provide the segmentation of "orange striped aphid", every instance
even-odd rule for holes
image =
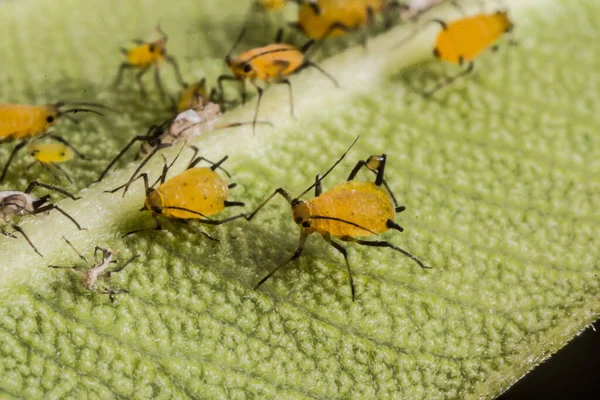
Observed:
[[[257,81],[261,81],[267,84],[288,84],[291,112],[294,117],[293,96],[291,82],[286,78],[308,67],[314,67],[331,80],[335,85],[340,87],[335,79],[316,64],[306,58],[305,53],[315,43],[311,40],[300,49],[288,44],[280,43],[283,31],[279,30],[274,44],[252,49],[242,53],[236,57],[230,57],[245,33],[243,28],[240,34],[230,51],[224,59],[234,75],[221,75],[218,79],[219,91],[224,94],[222,83],[225,79],[240,82],[242,89],[242,100],[245,104],[246,96],[245,83],[248,79],[257,91],[258,96],[253,125],[253,131],[255,128],[263,89],[257,85]]]
[[[48,195],[38,198],[30,194],[36,187],[40,187],[51,190],[64,195],[74,200],[78,200],[79,198],[60,188],[42,183],[32,181],[28,186],[24,192],[18,191],[0,191],[0,219],[9,224],[12,229],[22,235],[23,237],[33,249],[38,254],[43,257],[23,230],[17,225],[12,222],[12,218],[27,215],[32,215],[47,214],[52,210],[56,210],[66,217],[80,230],[84,230],[75,219],[68,214],[61,208],[53,203],[49,203],[50,196]],[[14,234],[1,229],[0,232],[6,236],[16,238]]]
[[[73,158],[74,153],[71,148],[64,144],[60,143],[35,143],[27,145],[27,149],[30,155],[35,159],[34,163],[37,162],[41,164],[53,174],[57,180],[60,180],[52,171],[51,167],[55,168],[65,176],[70,183],[73,183],[68,175],[58,164],[68,161]]]
[[[72,269],[80,273],[83,277],[83,286],[88,290],[95,293],[98,292],[109,295],[110,299],[114,300],[114,295],[127,292],[126,290],[120,289],[113,289],[112,286],[101,285],[97,285],[97,281],[103,281],[110,280],[112,274],[118,273],[130,264],[134,260],[140,256],[136,254],[122,265],[114,269],[110,270],[110,264],[115,264],[117,260],[112,260],[117,251],[106,249],[96,246],[94,252],[95,264],[91,264],[71,243],[70,241],[63,237],[68,246],[75,252],[80,259],[84,261],[87,267],[75,266],[65,266],[49,265],[48,268],[61,269]]]
[[[323,40],[327,38],[340,36],[350,32],[365,28],[372,23],[376,14],[383,14],[393,8],[403,8],[404,6],[395,1],[387,0],[306,0],[299,3],[298,12],[298,20],[293,25],[308,37],[313,40]],[[363,40],[366,44],[366,35]]]
[[[173,57],[167,54],[166,46],[169,37],[161,30],[160,26],[157,26],[157,30],[162,36],[161,38],[152,42],[147,42],[137,39],[133,42],[139,45],[131,49],[121,49],[127,60],[122,62],[119,68],[117,76],[114,83],[114,87],[118,87],[122,81],[123,73],[126,69],[133,69],[137,70],[136,79],[142,96],[146,97],[146,92],[141,79],[144,74],[152,67],[154,67],[155,73],[155,82],[162,99],[166,96],[160,78],[160,65],[165,61],[169,63],[173,66],[178,82],[184,87],[186,86],[176,61]]]
[[[403,228],[394,221],[396,212],[403,212],[406,207],[398,205],[384,178],[384,171],[386,163],[386,155],[372,156],[365,161],[359,161],[348,177],[348,181],[335,186],[327,192],[322,193],[321,182],[343,159],[358,138],[324,175],[317,175],[315,183],[294,199],[282,188],[277,189],[246,218],[250,220],[267,203],[277,194],[285,198],[292,207],[292,215],[294,222],[302,228],[298,247],[292,256],[272,270],[256,285],[255,290],[280,269],[300,256],[303,250],[307,237],[313,233],[318,233],[330,244],[344,256],[348,272],[353,301],[355,297],[355,289],[346,249],[332,238],[337,238],[346,242],[352,242],[367,246],[388,247],[397,251],[411,259],[423,268],[428,268],[412,254],[386,241],[372,241],[360,239],[358,237],[377,235],[392,229],[402,232]],[[363,166],[376,174],[375,182],[356,182],[352,181]],[[310,190],[315,187],[315,197],[305,201],[299,199]]]
[[[468,62],[466,69],[445,79],[429,90],[425,92],[425,96],[430,96],[438,90],[452,83],[457,79],[470,73],[474,67],[474,59],[490,46],[494,50],[498,48],[494,44],[502,35],[511,31],[514,25],[509,18],[506,11],[499,11],[491,14],[480,14],[459,19],[450,23],[439,20],[433,20],[441,25],[442,29],[438,35],[433,53],[435,57],[441,60],[462,66]]]
[[[191,162],[186,171],[166,181],[166,175],[175,160],[167,167],[166,160],[161,176],[155,184],[149,187],[147,174],[143,173],[124,185],[123,185],[108,192],[113,193],[127,186],[133,181],[142,178],[146,189],[146,197],[142,210],[150,211],[156,224],[154,228],[140,229],[126,233],[123,237],[142,231],[163,229],[157,216],[162,216],[179,222],[186,223],[193,221],[209,225],[219,225],[245,216],[245,214],[240,214],[220,220],[210,218],[228,207],[237,206],[244,206],[244,202],[232,202],[227,200],[229,196],[229,189],[234,188],[236,183],[227,184],[215,170],[220,167],[228,157],[226,156],[218,162],[214,163],[202,157],[197,158]],[[211,167],[195,167],[199,162],[203,160],[211,164]],[[202,230],[199,232],[211,240],[216,240]],[[156,190],[153,186],[159,181],[160,185]]]
[[[91,112],[102,116],[101,112],[86,108],[77,108],[77,106],[89,106],[107,109],[109,108],[98,104],[82,102],[70,103],[59,102],[54,104],[37,106],[18,104],[0,104],[0,144],[15,141],[20,141],[13,150],[6,163],[0,177],[0,183],[4,179],[9,166],[17,152],[23,148],[27,143],[35,137],[44,135],[68,146],[81,158],[86,158],[65,140],[61,137],[50,132],[49,129],[53,126],[63,117],[76,123],[79,122],[68,114],[72,113]]]

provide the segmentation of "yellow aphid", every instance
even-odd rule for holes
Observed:
[[[229,189],[235,187],[236,183],[228,184],[215,172],[228,157],[226,156],[218,162],[214,163],[202,157],[196,158],[183,173],[166,180],[166,175],[169,169],[166,165],[159,180],[160,186],[155,189],[148,184],[148,175],[143,173],[124,185],[108,192],[113,193],[127,186],[133,181],[142,178],[145,184],[146,194],[143,210],[151,211],[156,224],[154,228],[136,230],[128,233],[124,236],[147,230],[159,230],[163,229],[157,216],[161,216],[171,219],[184,222],[192,220],[209,225],[218,225],[246,216],[242,214],[220,220],[210,218],[228,207],[245,205],[241,202],[228,202]],[[201,160],[212,164],[211,167],[195,167]],[[201,233],[212,240],[216,240],[201,229]]]
[[[396,213],[406,210],[404,206],[398,206],[384,178],[384,171],[386,163],[386,155],[374,155],[363,161],[359,161],[348,177],[348,181],[335,186],[327,192],[322,193],[321,182],[342,160],[350,149],[348,149],[332,167],[322,176],[317,176],[315,183],[294,199],[282,188],[278,188],[246,218],[250,220],[267,203],[277,194],[285,198],[292,207],[292,219],[302,228],[298,247],[292,256],[274,269],[256,285],[256,289],[281,268],[301,256],[307,237],[313,233],[318,233],[329,243],[344,256],[348,272],[353,301],[356,294],[346,249],[332,238],[336,238],[346,242],[354,242],[366,246],[387,247],[397,251],[411,259],[423,268],[428,268],[412,254],[386,241],[371,241],[358,238],[376,235],[392,229],[402,232],[403,228],[394,221]],[[377,174],[375,182],[356,182],[352,181],[363,166]],[[315,187],[315,197],[305,201],[299,199],[310,190]],[[357,138],[350,147],[356,143]]]
[[[63,117],[76,122],[78,121],[68,114],[88,112],[103,115],[99,112],[91,109],[76,107],[79,106],[90,106],[102,108],[107,108],[98,104],[81,102],[73,103],[67,103],[59,102],[54,104],[46,105],[4,104],[0,104],[0,144],[15,141],[19,141],[11,153],[0,177],[0,182],[3,181],[9,166],[17,152],[21,149],[32,139],[38,136],[45,135],[59,142],[68,146],[76,152],[80,157],[84,158],[82,154],[78,152],[63,138],[50,132],[49,129],[53,126]]]
[[[372,20],[375,15],[380,14],[392,7],[396,7],[396,3],[389,0],[309,0],[311,1],[301,1],[298,9],[298,21],[293,25],[300,30],[311,39],[318,40],[339,36],[366,27]]]
[[[230,56],[244,35],[245,28],[241,32],[225,60],[233,75],[223,75],[218,78],[219,90],[223,94],[222,81],[227,80],[240,81],[242,88],[242,101],[245,102],[246,98],[245,83],[248,79],[257,91],[258,97],[254,119],[253,130],[257,119],[263,90],[256,82],[261,81],[267,84],[288,84],[291,110],[292,117],[294,114],[292,88],[291,83],[287,78],[291,75],[298,72],[307,67],[314,67],[320,71],[338,86],[334,78],[328,74],[317,65],[306,58],[304,53],[315,43],[311,40],[299,49],[292,45],[281,43],[282,33],[281,29],[277,34],[276,43],[252,49],[242,53],[236,57]]]
[[[491,14],[480,14],[459,19],[450,23],[439,20],[433,20],[441,25],[442,29],[438,35],[433,53],[436,58],[448,62],[460,65],[468,64],[466,69],[453,76],[447,78],[425,93],[428,96],[453,82],[458,78],[468,74],[473,70],[475,57],[488,48],[495,48],[494,43],[504,34],[512,30],[513,24],[505,11],[499,11]]]
[[[288,2],[288,0],[256,0],[256,2],[257,6],[266,11],[280,11],[285,7]]]
[[[28,145],[28,151],[30,155],[43,164],[62,163],[71,160],[74,154],[71,148],[61,143],[35,143]]]
[[[134,69],[138,71],[136,75],[136,80],[139,86],[142,96],[146,97],[146,92],[141,80],[142,76],[153,66],[155,70],[155,82],[162,98],[166,97],[160,78],[160,67],[163,61],[170,63],[174,68],[178,82],[185,87],[186,85],[181,75],[178,65],[173,57],[167,54],[167,46],[168,36],[157,26],[157,31],[163,36],[159,39],[151,42],[145,42],[141,40],[133,40],[138,45],[130,49],[120,49],[127,60],[120,65],[117,76],[114,83],[115,88],[119,86],[122,80],[123,74],[126,69]]]

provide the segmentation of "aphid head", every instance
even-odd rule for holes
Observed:
[[[141,210],[148,210],[155,214],[161,214],[163,209],[163,201],[161,196],[159,192],[153,189],[149,189],[148,193],[147,193],[145,201],[144,206]]]
[[[304,202],[295,198],[292,202],[292,211],[294,222],[304,228],[310,228],[310,221],[311,213],[308,205]]]
[[[151,53],[156,54],[160,54],[161,56],[165,56],[167,51],[166,52],[166,48],[167,40],[164,38],[157,40],[148,44],[148,51]]]

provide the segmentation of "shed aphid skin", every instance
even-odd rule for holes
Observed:
[[[171,64],[175,71],[176,77],[180,85],[184,87],[186,86],[176,61],[173,57],[167,54],[166,48],[168,37],[158,25],[156,29],[162,37],[159,39],[151,42],[147,42],[137,39],[133,41],[137,46],[130,49],[120,49],[127,59],[120,66],[114,83],[114,87],[118,87],[122,80],[123,74],[126,69],[134,69],[138,71],[136,74],[136,80],[140,89],[140,92],[143,97],[147,96],[144,86],[141,80],[142,76],[152,67],[154,67],[155,73],[155,82],[162,99],[166,97],[160,78],[160,66],[165,61]]]
[[[12,228],[13,232],[8,232],[2,229],[0,232],[6,236],[16,238],[14,231],[20,233],[38,255],[43,256],[37,249],[23,230],[17,225],[12,222],[12,218],[20,216],[29,215],[47,214],[52,210],[56,210],[66,217],[80,230],[84,230],[75,219],[58,206],[49,202],[51,196],[48,194],[38,198],[30,194],[37,187],[48,189],[64,195],[74,200],[78,200],[81,197],[76,197],[61,188],[39,182],[33,181],[28,186],[24,192],[16,191],[0,191],[0,218]]]
[[[181,94],[175,108],[177,114],[181,113],[190,109],[198,110],[202,110],[211,103],[218,104],[217,93],[216,89],[212,88],[209,94],[207,90],[205,77],[198,82],[184,86],[184,89]]]
[[[466,64],[466,68],[453,76],[449,76],[424,93],[427,98],[444,87],[449,85],[457,79],[467,75],[473,71],[475,58],[488,47],[497,50],[495,43],[502,35],[511,31],[514,26],[506,11],[498,11],[490,14],[483,13],[472,16],[461,18],[449,23],[439,20],[432,20],[440,25],[442,29],[438,34],[433,54],[438,59],[461,66]]]
[[[15,147],[9,157],[4,167],[0,179],[0,183],[4,180],[10,164],[18,151],[34,138],[44,135],[69,147],[81,158],[85,158],[80,152],[61,137],[50,132],[49,129],[53,126],[63,117],[75,123],[79,122],[69,114],[88,112],[102,116],[103,114],[90,108],[84,108],[80,107],[95,107],[109,110],[111,109],[99,104],[84,102],[75,102],[69,103],[63,102],[59,102],[54,104],[37,106],[20,104],[0,104],[0,144],[16,141],[20,142]]]
[[[355,289],[351,270],[346,249],[332,238],[336,238],[346,242],[352,242],[367,246],[387,247],[399,252],[412,260],[422,268],[428,268],[416,257],[404,250],[386,241],[372,241],[359,239],[359,237],[377,235],[392,229],[402,232],[403,228],[394,221],[395,213],[404,211],[406,207],[398,205],[384,178],[386,154],[370,156],[366,161],[359,161],[348,177],[348,181],[335,186],[327,192],[322,193],[321,182],[343,159],[358,139],[358,136],[348,150],[322,176],[317,175],[315,183],[294,199],[282,188],[277,189],[246,218],[250,220],[278,193],[291,205],[293,221],[301,227],[299,244],[293,255],[275,268],[259,281],[255,289],[261,285],[280,269],[297,258],[302,254],[307,237],[313,233],[318,233],[330,244],[343,255],[346,263],[353,302],[355,298]],[[352,181],[363,166],[376,174],[375,182],[358,182]],[[299,199],[308,192],[315,187],[315,197],[305,201]]]
[[[83,286],[88,290],[95,293],[101,293],[109,295],[110,299],[114,301],[114,295],[128,292],[123,289],[113,289],[112,286],[106,286],[104,282],[111,279],[111,275],[119,272],[129,265],[134,260],[140,255],[134,255],[122,265],[116,268],[110,269],[111,264],[116,264],[117,261],[113,259],[117,252],[113,250],[106,249],[96,246],[94,252],[95,263],[91,264],[74,246],[69,240],[63,237],[64,240],[68,245],[86,265],[85,267],[75,265],[73,266],[65,266],[49,265],[48,268],[61,269],[72,269],[83,275]],[[100,286],[96,283],[100,280],[104,284]]]
[[[243,37],[245,30],[244,27],[225,59],[226,64],[234,75],[221,75],[218,79],[219,90],[224,97],[223,81],[228,80],[240,82],[242,90],[242,102],[245,103],[246,97],[246,90],[245,83],[248,79],[258,94],[258,98],[253,123],[254,132],[263,93],[263,89],[256,82],[261,81],[268,85],[273,84],[286,84],[289,89],[289,97],[291,114],[294,118],[294,111],[292,87],[288,77],[308,67],[312,67],[318,70],[333,82],[336,87],[340,86],[333,77],[316,64],[308,60],[305,54],[314,43],[314,41],[307,42],[303,47],[299,49],[292,45],[281,43],[283,31],[279,30],[274,44],[270,44],[265,46],[252,49],[242,53],[236,57],[232,57],[231,55]]]
[[[405,7],[400,13],[401,18],[405,20],[409,20],[414,21],[418,20],[421,15],[433,8],[449,0],[410,0],[405,2]],[[451,1],[452,4],[457,2]]]
[[[190,143],[191,139],[200,135],[205,132],[222,130],[246,125],[265,124],[273,126],[269,121],[235,122],[221,125],[216,124],[222,115],[220,106],[216,103],[208,102],[197,102],[195,109],[188,109],[177,115],[174,119],[170,119],[159,125],[152,125],[145,135],[139,135],[134,137],[117,155],[109,164],[96,181],[101,181],[118,160],[124,155],[135,142],[141,142],[139,156],[145,157],[134,172],[129,182],[125,187],[123,195],[127,192],[127,188],[141,170],[157,152],[181,142],[186,146],[191,148],[194,152],[192,159],[196,159],[199,149]]]
[[[307,37],[313,40],[322,40],[343,35],[347,33],[367,28],[373,22],[376,15],[380,14],[384,14],[395,8],[403,9],[406,6],[397,1],[385,0],[304,0],[299,3],[298,14],[298,20],[292,26],[304,33]],[[366,44],[366,30],[363,39],[363,44]]]
[[[220,175],[215,172],[229,158],[226,156],[219,161],[214,163],[203,157],[199,157],[192,161],[184,172],[166,181],[166,176],[169,169],[176,161],[167,166],[166,161],[160,178],[150,187],[147,173],[142,173],[129,182],[108,192],[113,193],[129,185],[140,178],[144,180],[146,195],[143,208],[139,211],[150,211],[155,222],[155,227],[136,230],[127,233],[123,237],[143,231],[154,230],[161,230],[162,226],[158,217],[160,216],[183,223],[194,221],[208,225],[219,225],[247,216],[240,214],[220,220],[209,218],[229,207],[238,206],[244,206],[244,202],[228,201],[229,189],[236,187],[235,183],[227,184]],[[209,167],[195,167],[202,160],[212,165]],[[200,228],[199,232],[211,240],[218,241]],[[155,185],[160,182],[160,186],[154,190]]]
[[[36,160],[32,163],[38,163],[45,167],[57,180],[61,180],[58,176],[54,174],[52,168],[54,168],[65,176],[69,183],[73,183],[65,170],[60,167],[59,164],[70,160],[73,158],[74,153],[71,148],[64,144],[60,143],[32,143],[27,146],[27,152]]]

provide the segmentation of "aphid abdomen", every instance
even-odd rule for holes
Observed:
[[[352,237],[369,236],[374,233],[381,233],[388,230],[387,221],[394,220],[395,214],[393,202],[387,191],[370,182],[356,182],[352,181],[340,184],[308,202],[311,213],[311,227],[322,234],[328,233],[336,237],[348,236]],[[315,216],[326,217],[326,218],[314,218]],[[336,219],[326,219],[327,217]]]
[[[156,45],[153,43],[147,43],[132,49],[128,51],[126,56],[127,62],[131,65],[138,67],[149,67],[157,61],[161,59],[160,53],[152,51],[150,51],[151,47]]]
[[[468,62],[474,60],[478,55],[489,47],[503,34],[510,29],[511,24],[505,13],[497,13],[495,14],[481,14],[461,19],[448,24],[447,29],[443,30],[439,33],[436,45],[436,53],[440,59],[453,63]]]
[[[169,180],[157,189],[160,193],[163,201],[163,210],[162,214],[170,218],[189,219],[201,219],[203,215],[208,217],[217,214],[225,208],[225,201],[228,196],[228,189],[227,185],[217,173],[209,168],[192,168]],[[184,208],[203,214],[201,215],[178,209],[170,209],[167,207],[175,207]]]
[[[0,104],[0,141],[9,141],[21,139],[37,135],[44,132],[47,128],[46,119],[48,112],[46,106],[34,106],[18,104]]]

